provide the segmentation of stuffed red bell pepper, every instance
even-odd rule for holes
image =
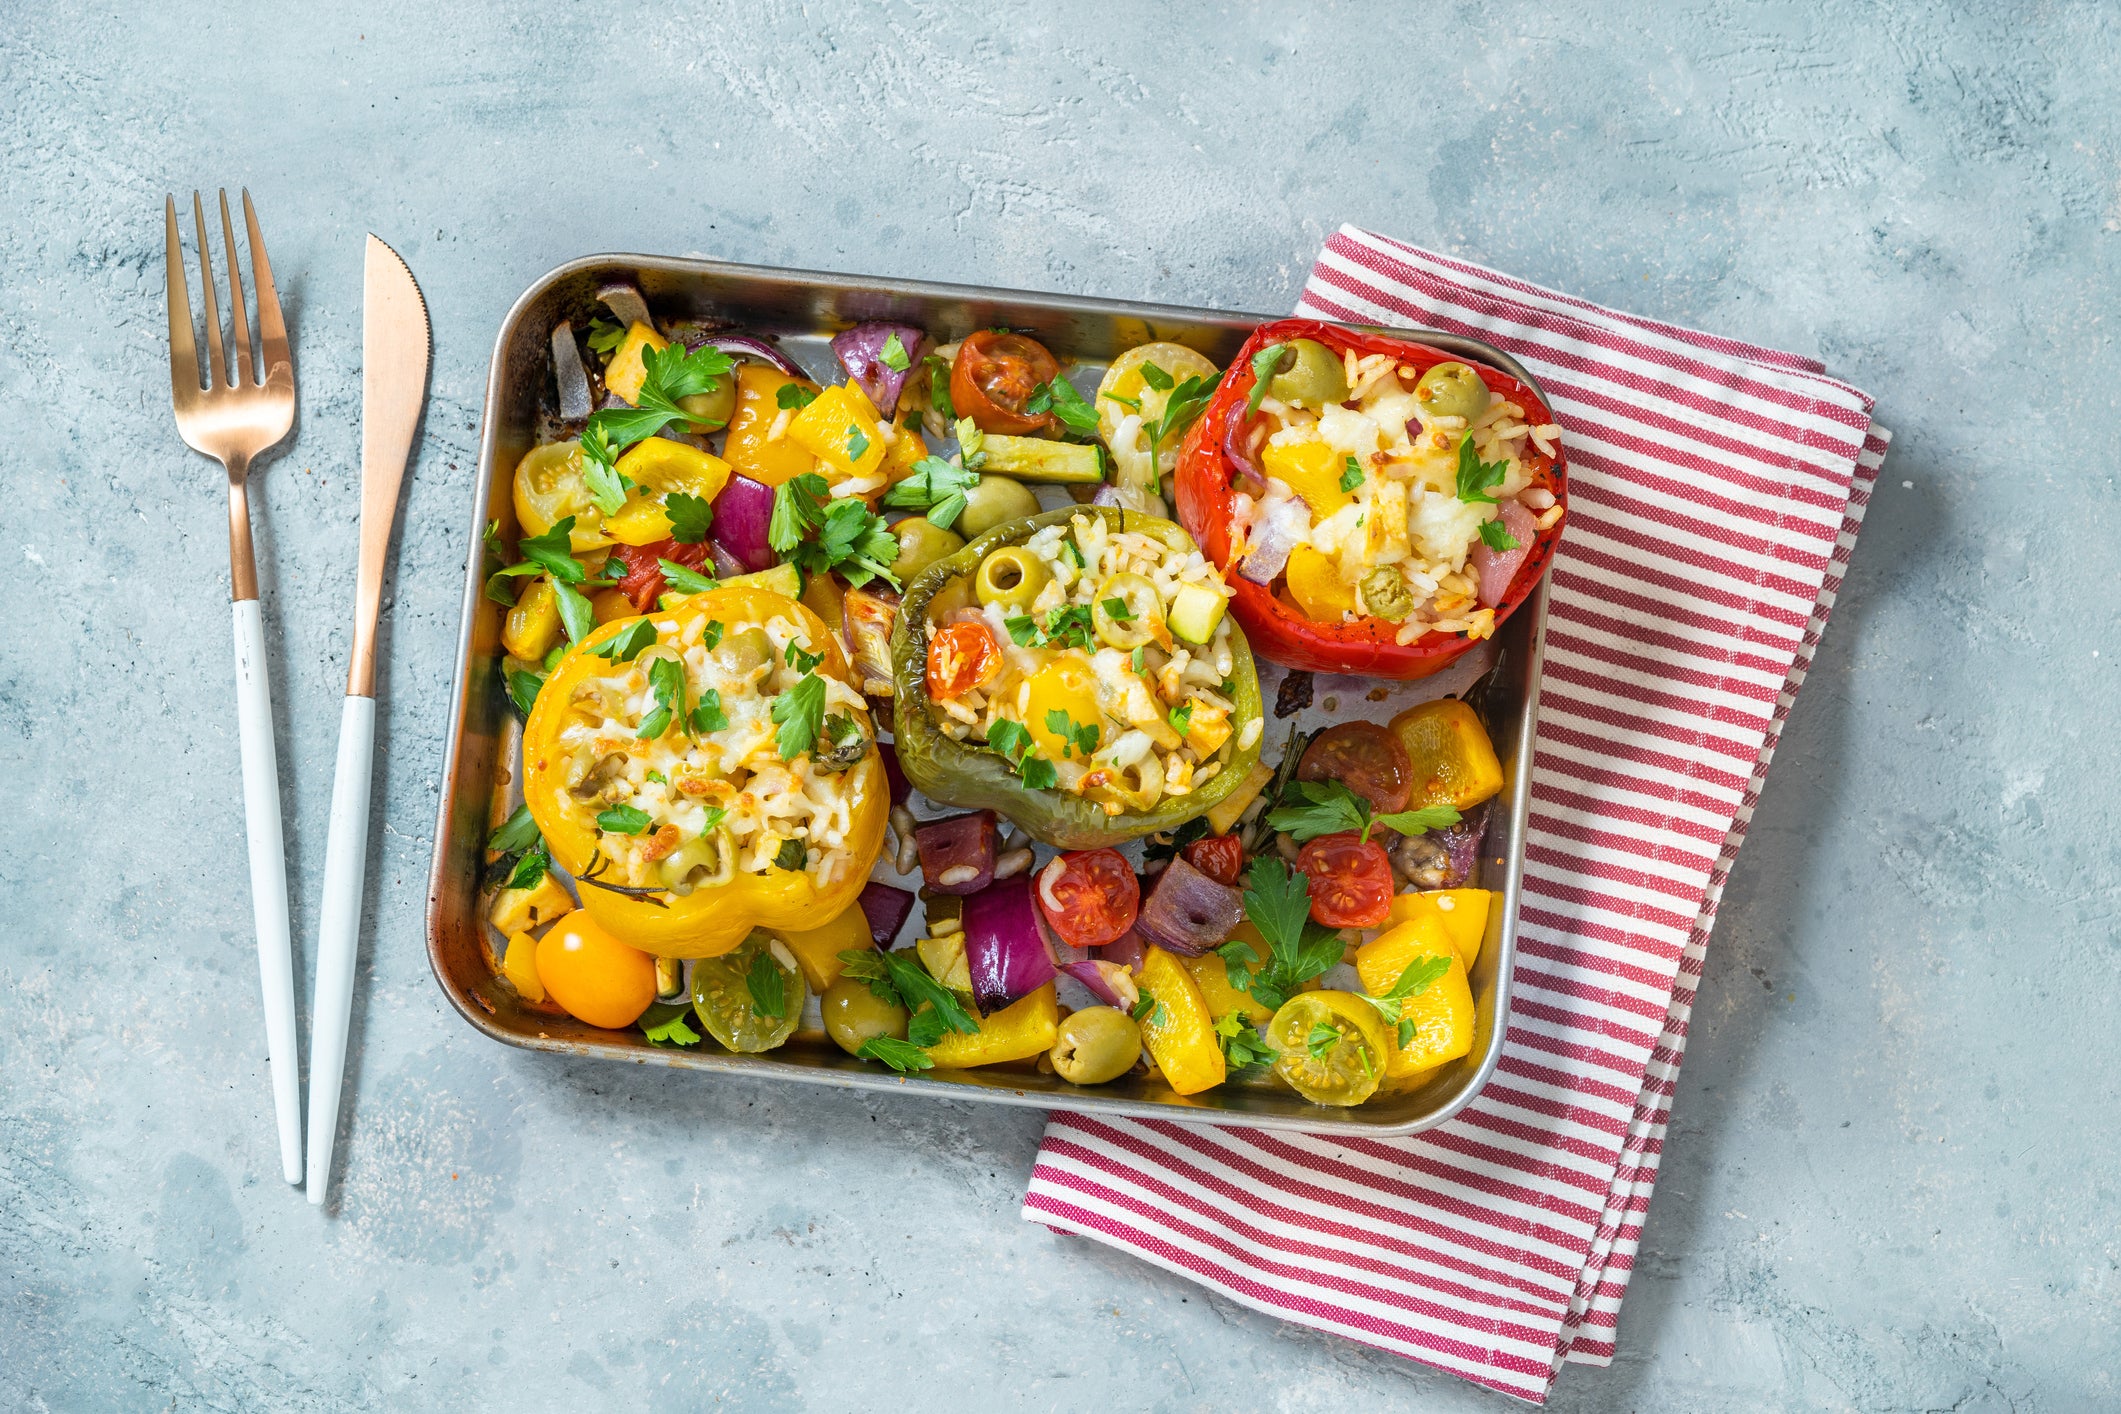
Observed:
[[[1551,557],[1567,504],[1565,463],[1552,413],[1531,387],[1497,370],[1466,363],[1410,340],[1292,318],[1263,326],[1249,339],[1184,443],[1174,480],[1178,516],[1237,591],[1230,609],[1262,655],[1291,668],[1412,679],[1438,671],[1494,631],[1532,591]]]

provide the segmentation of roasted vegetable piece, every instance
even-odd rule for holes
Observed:
[[[1101,1006],[1078,1010],[1061,1020],[1051,1058],[1056,1073],[1067,1082],[1080,1085],[1104,1084],[1125,1074],[1137,1063],[1143,1047],[1140,1028],[1129,1016],[1113,1007]]]
[[[528,931],[565,914],[575,907],[575,902],[553,874],[546,873],[532,886],[519,889],[503,889],[496,896],[489,910],[489,921],[505,935]]]
[[[731,474],[729,465],[719,458],[684,443],[654,435],[635,444],[619,458],[615,470],[637,486],[620,512],[605,519],[603,529],[613,538],[629,545],[646,545],[671,538],[673,533],[666,497],[679,492],[712,503],[723,491]]]
[[[1384,928],[1391,929],[1420,917],[1432,917],[1437,921],[1468,969],[1475,965],[1484,943],[1487,921],[1493,895],[1487,890],[1476,888],[1452,888],[1395,895]]]
[[[758,929],[730,953],[697,961],[692,968],[692,997],[694,1009],[711,1035],[733,1052],[756,1053],[778,1048],[793,1034],[808,994],[801,970],[783,944],[766,931]]]
[[[835,495],[880,493],[886,481],[881,472],[886,451],[874,412],[859,391],[850,385],[827,387],[794,417],[786,433],[816,457]]]
[[[977,1034],[966,1035],[952,1030],[926,1049],[938,1067],[963,1068],[1031,1059],[1051,1049],[1057,1039],[1059,1016],[1054,985],[1048,984],[1004,1009],[979,1019]]]
[[[1411,707],[1393,718],[1389,728],[1406,754],[1410,771],[1410,807],[1451,805],[1463,812],[1496,795],[1504,785],[1502,767],[1487,732],[1471,706],[1460,699],[1444,698]]]
[[[544,575],[539,575],[526,586],[506,615],[502,632],[503,646],[510,655],[529,661],[541,661],[560,640],[562,629],[557,597],[551,584]]]
[[[1281,402],[1315,411],[1325,406],[1347,400],[1349,389],[1342,358],[1332,349],[1314,339],[1300,338],[1289,342],[1293,356],[1270,381],[1269,393]]]
[[[870,931],[871,940],[879,947],[889,948],[911,913],[917,897],[910,891],[872,881],[865,886],[857,901]]]
[[[1273,1011],[1246,991],[1240,991],[1230,984],[1227,961],[1216,951],[1183,959],[1182,963],[1195,982],[1212,1016],[1217,1019],[1235,1013],[1249,1024],[1261,1024],[1270,1019]],[[1264,950],[1254,938],[1243,937],[1250,930],[1248,926],[1239,930],[1232,941],[1242,938],[1253,947],[1255,958],[1263,959]]]
[[[797,476],[817,470],[816,456],[787,433],[801,401],[820,392],[816,383],[792,377],[762,364],[746,362],[736,370],[737,401],[724,446],[724,457],[741,473],[771,488]]]
[[[880,997],[865,983],[842,975],[828,987],[820,1000],[825,1029],[832,1040],[850,1055],[856,1055],[867,1041],[882,1036],[905,1040],[910,1017],[905,1009]]]
[[[545,1003],[547,994],[537,971],[536,958],[538,940],[527,933],[519,932],[509,937],[502,960],[502,973],[526,1001],[533,1003]]]
[[[1267,1028],[1268,1043],[1279,1053],[1274,1070],[1301,1095],[1317,1104],[1344,1106],[1360,1104],[1376,1092],[1395,1047],[1381,1014],[1367,999],[1345,991],[1323,990],[1300,993],[1283,1004]]]
[[[1243,875],[1245,856],[1243,844],[1236,836],[1224,834],[1197,840],[1185,846],[1181,854],[1186,862],[1218,883],[1233,887],[1238,885]]]
[[[927,345],[926,333],[915,325],[869,320],[835,335],[830,346],[846,372],[882,416],[891,417],[897,412],[902,388],[913,369],[919,366]]]
[[[1419,917],[1389,930],[1356,952],[1356,967],[1366,989],[1375,997],[1388,994],[1413,964],[1436,956],[1448,959],[1445,971],[1418,992],[1398,1000],[1400,1018],[1411,1023],[1411,1036],[1404,1047],[1393,1036],[1386,1073],[1395,1078],[1411,1076],[1467,1054],[1472,1050],[1475,1010],[1464,961],[1436,918]]]
[[[570,727],[587,720],[577,696],[589,681],[609,675],[615,665],[596,651],[642,620],[626,619],[599,627],[562,660],[542,689],[524,730],[525,796],[555,862],[582,883],[583,907],[623,942],[663,956],[705,958],[733,949],[756,927],[798,927],[836,916],[857,899],[881,846],[889,807],[888,783],[865,713],[847,712],[869,741],[860,760],[832,778],[847,800],[844,866],[821,888],[807,868],[770,866],[759,873],[737,868],[717,834],[701,834],[664,860],[658,871],[667,886],[598,886],[598,876],[609,872],[599,815],[612,803],[569,776],[576,763],[575,748],[563,741]],[[709,624],[720,625],[717,652],[734,665],[748,650],[753,667],[773,650],[761,626],[777,618],[792,623],[820,655],[813,675],[846,683],[849,671],[835,637],[808,608],[781,595],[726,585],[647,617],[665,648]]]
[[[1075,948],[1099,947],[1115,942],[1133,926],[1139,909],[1139,881],[1132,864],[1117,851],[1108,848],[1059,854],[1037,875],[1037,900],[1047,923],[1064,942]]]
[[[1343,722],[1320,731],[1306,747],[1296,772],[1298,781],[1339,782],[1366,800],[1374,813],[1388,814],[1406,810],[1414,786],[1407,754],[1393,733],[1370,721]]]
[[[1226,1062],[1205,1000],[1178,956],[1152,945],[1146,952],[1140,978],[1143,1014],[1139,1023],[1146,1044],[1166,1082],[1180,1095],[1195,1094],[1221,1084],[1227,1076]]]
[[[1291,319],[1260,326],[1232,360],[1211,404],[1188,433],[1173,484],[1179,520],[1199,539],[1205,555],[1228,571],[1233,555],[1232,518],[1236,475],[1249,470],[1228,444],[1245,442],[1246,405],[1255,382],[1251,357],[1269,345],[1308,338],[1339,354],[1389,353],[1402,365],[1426,369],[1449,360],[1442,352],[1399,337],[1361,332],[1310,320]],[[1291,668],[1397,679],[1419,678],[1440,670],[1469,650],[1476,640],[1463,635],[1428,633],[1408,644],[1398,643],[1396,622],[1363,616],[1346,622],[1309,617],[1267,587],[1233,573],[1231,611],[1262,656]],[[1551,557],[1563,523],[1557,519],[1518,566],[1508,588],[1494,608],[1497,627],[1533,592]],[[1551,422],[1551,410],[1529,387],[1496,369],[1476,370],[1487,389],[1524,407],[1528,423]],[[1534,459],[1541,482],[1564,506],[1567,500],[1566,464],[1558,457]]]
[[[951,368],[950,399],[959,416],[971,418],[983,432],[1022,436],[1043,430],[1051,420],[1048,414],[1026,412],[1026,403],[1059,373],[1053,355],[1035,339],[1014,333],[989,329],[975,332],[961,342]]]
[[[1096,484],[1103,480],[1103,466],[1096,447],[1088,444],[1058,442],[1044,439],[989,434],[983,442],[984,470],[1023,481],[1053,483]]]
[[[1370,928],[1382,924],[1388,917],[1394,885],[1389,858],[1376,840],[1364,841],[1353,831],[1320,836],[1303,845],[1298,857],[1298,867],[1310,880],[1311,917],[1328,928]]]
[[[983,474],[976,483],[965,491],[966,504],[957,521],[957,532],[968,538],[977,538],[998,527],[1038,513],[1039,505],[1035,495],[1020,483],[1006,476]]]
[[[560,919],[537,943],[536,974],[548,996],[571,1015],[591,1025],[611,1029],[627,1027],[656,999],[655,963],[649,955],[621,942],[586,913],[578,910]]]
[[[990,810],[981,810],[920,824],[913,833],[926,887],[942,894],[969,895],[985,888],[993,880],[999,837],[996,815]]]
[[[898,522],[891,528],[900,548],[892,569],[903,585],[909,583],[930,565],[956,552],[966,544],[963,537],[952,531],[935,526],[925,516],[913,515]]]
[[[1190,553],[1192,542],[1172,523],[1109,507],[1070,506],[1012,523],[934,565],[907,585],[893,637],[894,678],[897,690],[894,724],[899,761],[915,787],[934,801],[1001,810],[1036,839],[1062,849],[1091,849],[1174,828],[1209,810],[1245,783],[1258,757],[1258,742],[1232,749],[1219,773],[1187,795],[1166,799],[1152,810],[1111,816],[1095,802],[1060,791],[1029,789],[1002,756],[977,744],[956,742],[943,732],[927,699],[931,606],[954,583],[968,583],[982,560],[997,547],[1024,543],[1044,525],[1067,524],[1074,515],[1098,515],[1114,529],[1137,531]],[[1262,713],[1257,675],[1242,633],[1232,632],[1231,729],[1236,734]],[[1039,710],[1030,724],[1035,737],[1046,719]]]
[[[529,451],[518,464],[511,485],[520,536],[538,536],[547,533],[564,518],[575,518],[570,533],[571,548],[578,554],[611,543],[611,537],[602,531],[602,513],[590,495],[584,476],[584,465],[578,442],[572,440],[542,444]]]
[[[1229,938],[1243,916],[1241,891],[1207,876],[1182,857],[1170,860],[1142,907],[1134,926],[1148,942],[1178,954],[1196,955],[1219,946]]]
[[[858,903],[848,907],[819,927],[808,929],[777,928],[768,931],[783,942],[798,964],[811,991],[821,993],[835,981],[845,966],[839,953],[872,945],[871,931],[867,914]]]
[[[982,1014],[995,1012],[1054,980],[1055,968],[1040,928],[1028,878],[1021,876],[998,882],[964,898],[961,916],[967,972],[975,1004]]]

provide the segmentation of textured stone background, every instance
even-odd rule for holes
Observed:
[[[351,2],[299,23],[198,4],[15,6],[1,32],[0,394],[18,413],[8,445],[10,626],[0,637],[0,881],[14,924],[0,945],[0,1404],[10,1409],[911,1406],[952,1390],[996,1408],[1321,1409],[1499,1406],[1449,1377],[1236,1309],[1143,1265],[1017,1220],[1037,1118],[553,1062],[483,1042],[448,1011],[427,971],[420,929],[480,390],[493,331],[517,291],[565,257],[624,248],[1268,310],[1287,308],[1323,233],[1350,219],[1613,304],[1812,354],[1871,391],[1897,438],[1850,582],[1724,908],[1616,1369],[1565,1373],[1557,1408],[2081,1409],[2121,1402],[2115,779],[2114,456],[2121,196],[2116,28],[2099,5],[1746,6],[1738,16],[1649,5],[1198,8],[731,5]],[[433,399],[405,510],[386,648],[388,722],[352,1123],[336,1217],[321,1217],[278,1179],[244,883],[218,470],[179,446],[166,403],[161,196],[223,182],[255,191],[297,333],[300,437],[262,473],[259,525],[304,953],[312,944],[354,555],[361,232],[374,228],[408,257],[435,315]]]

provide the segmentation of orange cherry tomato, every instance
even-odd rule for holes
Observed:
[[[1407,809],[1414,785],[1407,751],[1393,733],[1370,721],[1339,723],[1320,732],[1305,751],[1296,774],[1302,781],[1339,781],[1367,801],[1374,812],[1388,815]]]
[[[927,679],[930,695],[938,700],[952,698],[990,681],[1000,669],[1000,652],[993,635],[982,623],[964,622],[949,625],[936,632],[931,640],[927,660]]]
[[[569,1014],[593,1026],[619,1030],[632,1024],[656,998],[656,972],[652,956],[620,942],[582,910],[576,910],[561,917],[537,943],[537,974],[549,997]]]
[[[962,340],[951,370],[950,399],[959,417],[970,417],[983,432],[1024,436],[1045,429],[1051,422],[1050,415],[1025,413],[1025,404],[1059,373],[1056,359],[1041,343],[1026,336],[1003,331],[981,330]]]
[[[1219,883],[1232,887],[1237,886],[1243,873],[1245,852],[1241,841],[1234,835],[1221,835],[1194,841],[1184,847],[1183,857],[1196,869]]]
[[[1363,840],[1353,831],[1319,837],[1301,847],[1297,867],[1308,878],[1312,919],[1327,928],[1367,928],[1382,925],[1389,916],[1394,886],[1389,858],[1377,843]]]

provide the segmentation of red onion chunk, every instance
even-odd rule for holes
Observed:
[[[926,339],[925,332],[915,325],[870,320],[840,333],[831,340],[831,348],[849,375],[884,419],[894,417],[902,390],[912,370],[919,365]],[[904,367],[895,368],[884,361],[884,352],[895,334],[904,353]]]
[[[888,949],[906,922],[916,901],[916,896],[910,891],[873,881],[866,885],[857,900],[869,926],[872,938],[879,947]]]
[[[787,375],[808,380],[808,374],[782,351],[766,340],[748,335],[710,335],[701,340],[702,344],[733,355],[748,356],[770,365]]]
[[[965,953],[975,1004],[983,1015],[990,1015],[1054,980],[1056,971],[1038,922],[1029,879],[1019,876],[965,897],[962,914]]]
[[[722,546],[710,543],[710,548],[716,576],[720,578],[732,578],[750,572],[748,565]]]
[[[768,540],[774,500],[774,488],[738,474],[732,476],[713,504],[714,515],[711,536],[713,544],[751,573],[771,568],[778,560]]]
[[[1481,854],[1490,813],[1490,803],[1484,802],[1467,813],[1459,822],[1435,833],[1432,838],[1444,846],[1449,858],[1449,873],[1440,887],[1448,889],[1465,886],[1474,876]]]
[[[1131,1012],[1140,1001],[1140,992],[1130,969],[1118,963],[1097,958],[1064,964],[1060,969],[1081,983],[1106,1004]]]
[[[1173,858],[1142,905],[1135,927],[1145,941],[1186,956],[1198,956],[1224,943],[1242,920],[1242,896],[1239,891],[1210,878],[1180,857]]]
[[[1484,541],[1474,545],[1468,556],[1468,566],[1477,578],[1477,598],[1482,607],[1495,607],[1503,601],[1518,570],[1534,548],[1537,534],[1536,519],[1528,509],[1514,500],[1501,503],[1499,520],[1516,543],[1516,548],[1505,551],[1492,550]]]
[[[1233,408],[1225,424],[1224,451],[1229,460],[1249,473],[1257,480],[1264,481],[1265,474],[1253,449],[1251,419],[1245,416],[1241,409]]]
[[[904,773],[893,744],[888,742],[878,742],[878,747],[889,785],[890,799],[894,805],[905,804],[911,792],[910,783]]]
[[[1126,968],[1133,973],[1139,973],[1145,960],[1146,945],[1139,932],[1131,928],[1118,940],[1095,950],[1098,958]]]
[[[986,888],[992,882],[998,847],[998,822],[993,811],[979,811],[917,825],[914,836],[925,886],[935,892],[969,896]]]

